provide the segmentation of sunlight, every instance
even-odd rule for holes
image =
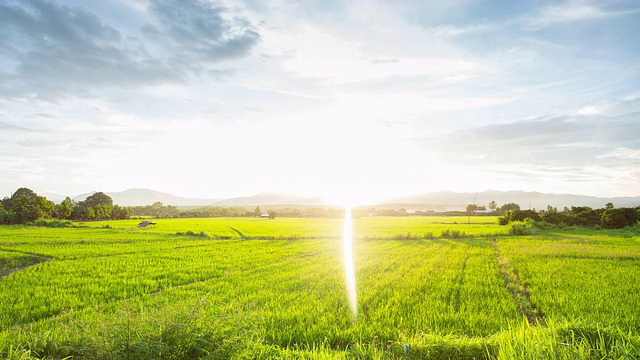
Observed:
[[[351,208],[346,207],[343,228],[343,248],[345,271],[345,275],[348,299],[349,299],[349,304],[354,322],[357,321],[357,304],[356,283],[353,256],[353,248],[352,225]]]

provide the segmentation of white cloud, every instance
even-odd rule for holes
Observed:
[[[542,9],[538,14],[525,18],[525,23],[528,27],[535,28],[541,28],[557,24],[562,24],[583,21],[596,20],[619,16],[629,15],[640,12],[640,10],[636,9],[620,11],[616,11],[606,10],[600,7],[586,4],[574,3],[568,3],[566,4],[549,6]]]
[[[599,159],[610,159],[631,160],[640,160],[640,149],[617,148],[613,150],[597,157]]]

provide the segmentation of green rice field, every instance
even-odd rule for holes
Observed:
[[[158,219],[155,226],[137,228],[138,220],[91,222],[64,228],[0,226],[0,359],[284,359],[640,359],[640,238],[638,228],[618,230],[553,229],[533,231],[527,236],[509,236],[509,227],[497,225],[497,217],[362,217],[353,221],[358,315],[352,317],[346,292],[342,240],[342,219],[252,218]]]

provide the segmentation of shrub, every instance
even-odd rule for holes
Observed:
[[[532,226],[533,222],[528,223],[524,222],[511,222],[509,230],[509,234],[517,236],[527,235],[531,235],[533,233],[533,229]]]
[[[634,226],[640,218],[640,214],[636,210],[632,208],[614,208],[605,210],[602,216],[601,221],[601,225],[605,228],[612,229],[616,229],[623,228],[629,226]]]
[[[72,222],[68,220],[48,219],[39,219],[31,223],[31,225],[42,227],[57,228],[73,227],[73,226]]]

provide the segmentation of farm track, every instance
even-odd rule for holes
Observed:
[[[462,287],[464,284],[465,273],[467,262],[469,258],[471,255],[467,253],[463,262],[462,267],[460,272],[460,276],[457,282],[457,286],[455,295],[454,300],[455,301],[454,306],[454,310],[457,314],[458,313],[460,308],[460,291]]]
[[[458,274],[454,280],[453,284],[449,290],[446,299],[446,303],[454,308],[454,312],[458,314],[460,307],[460,294],[462,286],[463,288],[467,262],[471,255],[465,250],[465,257],[463,261]]]
[[[27,268],[33,266],[41,264],[48,261],[52,260],[53,258],[34,254],[12,250],[1,249],[4,251],[19,253],[27,255],[32,258],[39,260],[35,263],[31,264],[27,264],[14,268],[3,271],[0,275],[0,279],[10,275],[11,274]]]
[[[519,277],[517,270],[506,256],[502,255],[498,248],[496,239],[492,239],[490,244],[494,247],[497,265],[501,275],[505,282],[505,286],[509,292],[520,314],[526,317],[530,325],[535,325],[544,322],[544,315],[531,301],[529,291],[522,282]]]
[[[231,230],[235,232],[239,235],[241,239],[246,239],[242,232],[241,232],[237,229],[230,226],[228,226]]]

